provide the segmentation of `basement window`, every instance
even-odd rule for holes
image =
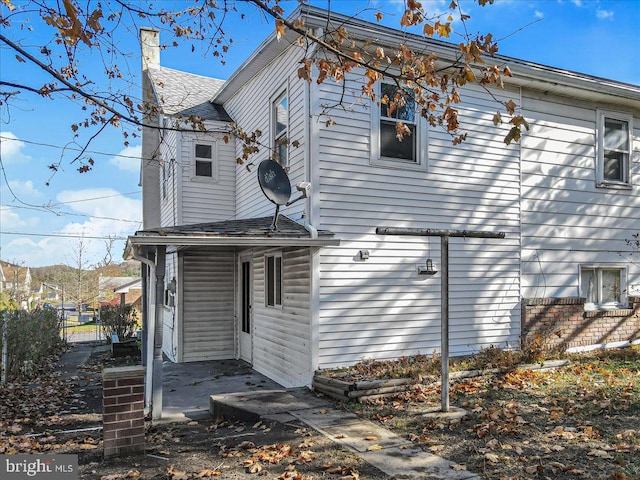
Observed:
[[[586,299],[585,306],[585,310],[610,310],[626,308],[627,304],[626,289],[626,269],[613,266],[582,266],[580,272],[580,296]]]

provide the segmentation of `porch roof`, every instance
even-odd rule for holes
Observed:
[[[137,232],[127,240],[127,253],[134,246],[241,246],[332,246],[339,245],[340,241],[334,238],[334,234],[327,230],[317,230],[317,236],[312,234],[310,229],[282,215],[278,217],[277,230],[271,231],[273,216],[238,220],[231,220],[143,230]]]

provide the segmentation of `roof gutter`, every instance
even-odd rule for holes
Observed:
[[[128,244],[130,243],[133,248],[145,246],[280,246],[284,247],[303,246],[337,246],[341,243],[339,239],[331,238],[324,238],[320,236],[316,238],[298,238],[254,236],[240,237],[208,236],[164,235],[137,235],[128,237]]]
[[[629,107],[634,106],[640,109],[640,86],[539,64],[501,55],[486,58],[500,65],[508,65],[514,76],[502,78],[505,83],[543,91],[550,86],[563,86],[580,92],[586,90],[603,95],[602,101],[611,101],[611,97],[615,97]],[[426,38],[420,35],[399,31],[393,28],[375,24],[308,5],[305,5],[296,10],[297,14],[303,16],[307,27],[327,27],[327,14],[331,13],[329,19],[337,25],[343,25],[350,29],[351,36],[383,45],[398,46],[401,41],[406,42],[409,47],[420,51],[425,49],[425,41],[431,51],[444,61],[454,61],[459,51],[457,45],[437,39]]]

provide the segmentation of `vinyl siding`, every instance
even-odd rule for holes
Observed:
[[[234,344],[235,293],[234,288],[236,262],[234,249],[213,249],[191,250],[183,253],[184,271],[182,290],[183,294],[183,320],[182,325],[183,349],[182,362],[227,359],[234,358],[235,351]]]
[[[311,316],[310,307],[310,253],[308,248],[288,248],[286,249],[258,249],[253,252],[254,281],[253,288],[254,295],[253,308],[253,368],[271,378],[286,387],[297,387],[311,384],[313,370],[311,365],[310,320]],[[265,254],[282,253],[283,275],[282,307],[265,307]]]
[[[178,136],[177,132],[170,130],[163,130],[160,136],[161,140],[160,149],[160,198],[161,226],[172,226],[179,225],[180,220],[179,216],[180,208],[180,177],[176,174],[179,170],[176,166]]]
[[[180,145],[180,163],[176,168],[182,183],[181,194],[181,224],[188,224],[220,221],[234,218],[235,214],[235,141],[226,142],[222,133],[199,134],[183,133]],[[199,177],[195,177],[195,168],[194,145],[199,141],[212,143],[214,156],[213,163],[214,174],[212,179]],[[209,127],[220,129],[222,124]]]
[[[286,87],[288,91],[288,112],[289,116],[288,133],[291,142],[296,141],[300,143],[300,147],[289,146],[289,176],[292,186],[306,180],[305,161],[305,114],[306,91],[305,82],[297,78],[298,61],[302,54],[301,48],[293,45],[257,74],[231,99],[225,104],[225,108],[231,117],[248,133],[261,131],[260,142],[268,146],[272,145],[270,117],[271,118],[271,100]],[[237,189],[236,196],[237,218],[250,218],[274,215],[275,207],[263,194],[259,186],[256,175],[257,168],[261,161],[271,157],[270,148],[260,147],[260,151],[252,155],[245,164],[236,166]],[[281,213],[298,220],[304,209],[304,202],[299,202],[291,206],[282,208]],[[241,157],[241,142],[237,141],[236,156]],[[293,187],[292,199],[299,195]]]
[[[523,296],[527,298],[536,297],[579,297],[579,265],[584,264],[610,264],[628,267],[628,285],[640,284],[640,269],[625,241],[639,231],[640,217],[640,112],[626,112],[634,115],[634,141],[630,177],[633,186],[631,190],[596,188],[596,114],[597,108],[614,111],[621,111],[606,105],[574,101],[568,98],[525,91],[523,95],[523,112],[530,125],[530,130],[522,141],[522,229],[523,239],[522,268]]]
[[[356,80],[347,84],[346,104],[355,106],[349,111],[334,110],[331,115],[337,125],[327,128],[320,125],[315,135],[320,185],[319,204],[320,227],[332,230],[341,240],[341,247],[320,250],[319,368],[326,368],[349,364],[369,358],[383,359],[418,353],[431,353],[440,348],[440,274],[430,277],[417,276],[417,270],[429,257],[440,270],[440,238],[379,236],[374,233],[377,226],[504,231],[506,239],[490,240],[451,238],[450,243],[450,352],[454,355],[471,353],[488,346],[516,346],[519,334],[519,255],[520,241],[519,218],[519,145],[505,146],[502,141],[507,129],[494,127],[491,119],[497,107],[487,94],[477,89],[466,89],[460,94],[467,101],[460,109],[461,123],[475,127],[464,144],[454,147],[448,134],[436,129],[428,131],[428,170],[415,170],[372,166],[370,151],[371,112],[367,103],[358,102],[360,87]],[[313,102],[315,110],[337,98],[342,92],[329,81],[319,87]],[[518,91],[497,93],[500,98],[518,98]],[[358,260],[358,251],[368,249],[371,257],[365,261]]]

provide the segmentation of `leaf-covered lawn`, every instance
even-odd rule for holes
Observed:
[[[440,389],[436,386],[416,385],[411,391],[377,403],[354,407],[362,414],[378,420],[391,429],[405,436],[425,449],[456,462],[459,468],[465,468],[490,479],[623,479],[640,478],[640,347],[573,356],[568,366],[547,372],[516,369],[496,375],[463,380],[451,385],[451,405],[465,409],[467,413],[462,419],[449,420],[425,417],[423,412],[440,407]]]
[[[388,480],[388,476],[366,463],[357,455],[297,422],[282,423],[271,422],[244,423],[210,419],[199,422],[153,425],[147,424],[145,454],[103,459],[101,401],[101,371],[103,367],[137,363],[138,358],[112,358],[109,351],[92,355],[87,364],[79,366],[78,374],[63,380],[58,374],[54,356],[49,358],[27,377],[0,386],[0,454],[36,454],[50,452],[79,455],[79,480],[192,480],[219,478],[239,480],[261,478],[284,480],[308,480],[320,478],[348,480]]]

